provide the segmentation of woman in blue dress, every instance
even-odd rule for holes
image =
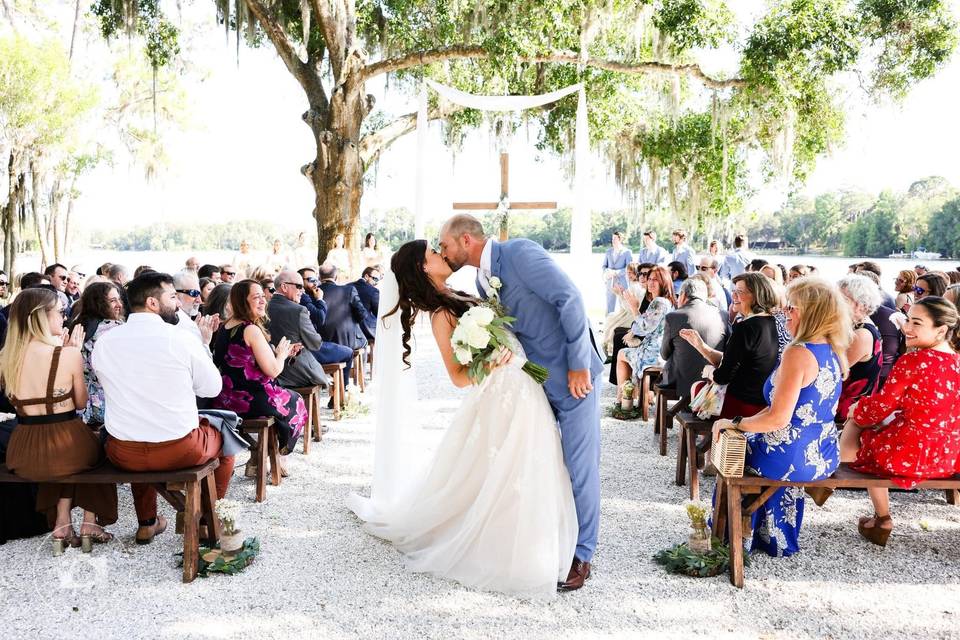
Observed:
[[[747,433],[746,471],[751,474],[780,480],[811,481],[829,477],[839,465],[838,438],[834,417],[841,394],[842,383],[849,370],[844,355],[852,335],[852,326],[848,310],[835,287],[820,278],[806,278],[793,282],[787,289],[787,326],[794,339],[784,351],[781,362],[765,383],[764,392],[768,407],[753,417],[717,421],[714,426],[714,440],[723,429],[733,428]],[[802,488],[786,487],[778,490],[755,512],[749,525],[744,524],[744,538],[753,532],[749,550],[759,549],[773,556],[788,556],[799,551],[798,539],[804,512],[804,492]]]

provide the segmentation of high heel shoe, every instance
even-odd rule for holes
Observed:
[[[108,543],[114,539],[114,535],[110,533],[102,530],[99,533],[80,534],[81,546],[81,551],[84,553],[91,553],[92,551],[93,544],[104,544]]]
[[[52,535],[52,555],[55,557],[62,555],[67,548],[81,546],[81,539],[76,534],[71,525],[68,534],[63,536]]]
[[[859,534],[872,543],[885,548],[886,543],[892,532],[892,521],[890,515],[880,516],[876,514],[871,517],[861,517],[858,523]],[[880,525],[891,523],[891,528],[885,528]],[[870,521],[874,521],[871,526],[867,526]]]

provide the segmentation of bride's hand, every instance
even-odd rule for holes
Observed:
[[[491,357],[492,358],[488,363],[488,369],[491,373],[496,368],[509,364],[512,360],[514,355],[510,349],[502,345],[501,344],[494,352]]]

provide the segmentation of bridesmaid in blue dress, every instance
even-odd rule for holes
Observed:
[[[717,421],[714,426],[715,440],[723,429],[734,428],[747,433],[746,473],[780,480],[811,481],[829,477],[839,465],[838,438],[834,418],[848,366],[843,355],[852,335],[852,327],[848,311],[835,287],[818,278],[805,278],[792,283],[787,290],[787,327],[794,339],[784,351],[782,361],[767,380],[763,391],[769,407],[752,417]],[[759,549],[772,556],[788,556],[799,551],[798,540],[803,518],[805,498],[803,488],[787,487],[777,490],[753,515],[749,528],[744,524],[744,537],[753,531],[749,550]]]

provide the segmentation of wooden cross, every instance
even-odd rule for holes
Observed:
[[[500,153],[501,201],[509,196],[509,153]],[[509,202],[508,214],[514,210],[557,209],[557,202]],[[501,202],[453,202],[453,210],[478,210],[483,211],[496,210]],[[501,220],[500,233],[500,240],[505,242],[508,238],[508,226],[507,215]]]

